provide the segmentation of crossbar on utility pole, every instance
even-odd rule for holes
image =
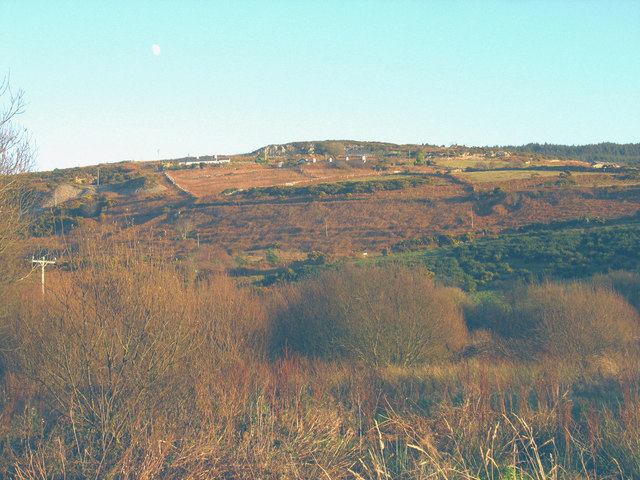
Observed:
[[[42,293],[43,298],[45,294],[45,268],[47,265],[54,264],[56,263],[56,259],[52,260],[47,260],[43,255],[42,259],[36,259],[32,257],[32,263],[37,264],[41,266],[41,277]]]

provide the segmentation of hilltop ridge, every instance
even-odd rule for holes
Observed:
[[[424,143],[420,144],[397,144],[389,142],[349,140],[321,140],[319,141],[302,141],[264,146],[248,154],[260,157],[283,157],[295,155],[330,155],[334,156],[354,154],[368,154],[376,156],[414,156],[421,152],[440,152],[452,155],[467,154],[490,154],[497,151],[507,152],[514,154],[539,156],[545,158],[553,158],[582,161],[589,163],[618,163],[624,165],[635,166],[640,165],[640,143],[621,144],[610,142],[602,142],[597,144],[575,145],[529,143],[524,145],[469,146],[463,145],[453,145],[447,146]]]
[[[372,141],[340,140],[323,140],[321,141],[308,141],[292,142],[284,144],[272,144],[251,152],[252,155],[263,156],[311,155],[317,154],[322,155],[341,155],[366,151],[370,153],[377,152],[377,153],[388,152],[401,146],[393,143]],[[407,145],[403,147],[418,147],[415,145]]]

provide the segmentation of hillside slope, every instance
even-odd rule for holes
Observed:
[[[61,251],[74,234],[85,238],[116,224],[121,231],[135,231],[144,242],[164,241],[166,254],[188,259],[203,268],[257,270],[279,268],[304,259],[312,252],[320,252],[327,258],[368,257],[417,248],[429,248],[435,243],[428,238],[493,236],[530,225],[594,218],[610,221],[634,217],[640,209],[640,177],[634,169],[597,170],[582,161],[554,159],[503,150],[460,147],[438,147],[343,141],[344,152],[366,152],[366,162],[357,155],[350,161],[324,153],[308,154],[337,148],[334,142],[303,142],[274,147],[242,156],[234,156],[227,165],[175,161],[116,164],[36,173],[27,175],[42,201],[34,219],[31,239],[25,242],[26,256],[45,248]],[[268,151],[281,153],[272,158]]]

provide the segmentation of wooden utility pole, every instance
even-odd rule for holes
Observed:
[[[41,265],[41,276],[42,294],[44,298],[45,292],[45,269],[46,265],[52,264],[56,264],[56,259],[52,260],[47,260],[43,255],[42,259],[36,259],[32,257],[32,263]]]

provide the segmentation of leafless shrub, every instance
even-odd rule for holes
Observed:
[[[565,285],[548,283],[540,286],[534,286],[529,289],[527,299],[519,314],[533,325],[531,341],[535,343],[537,349],[558,357],[583,359],[591,356],[610,352],[621,351],[637,342],[640,337],[640,323],[638,312],[620,295],[607,288],[593,287],[579,283],[574,283]]]
[[[288,289],[258,292],[237,286],[232,279],[220,275],[194,280],[163,259],[162,252],[149,250],[132,236],[121,247],[101,238],[97,246],[79,245],[67,271],[51,272],[44,302],[37,285],[19,283],[3,325],[12,337],[9,368],[0,385],[0,476],[11,478],[113,478],[126,479],[281,478],[381,479],[634,478],[640,475],[640,413],[638,355],[621,338],[634,332],[628,304],[609,289],[582,285],[540,285],[525,288],[506,303],[532,322],[529,334],[541,361],[466,359],[455,362],[432,361],[450,357],[468,339],[459,308],[465,298],[460,291],[437,286],[423,271],[397,267],[352,269],[328,273]],[[266,340],[273,336],[267,310],[269,304],[282,313],[283,354],[269,359]],[[618,327],[624,332],[601,348],[593,340]],[[330,362],[318,357],[332,358],[332,347],[348,362]],[[475,340],[490,343],[497,334],[485,331]],[[578,363],[556,361],[563,354],[586,360]],[[318,355],[299,356],[295,350]]]
[[[456,297],[461,297],[460,291],[440,286],[431,279],[426,271],[404,267],[347,268],[323,274],[307,282],[291,294],[290,305],[280,318],[280,341],[303,353],[326,358],[347,358],[361,360],[374,365],[396,364],[407,365],[447,359],[458,353],[467,340],[467,332]]]
[[[629,301],[636,309],[640,311],[640,274],[635,272],[621,271],[615,271],[607,274],[602,274],[594,275],[591,281],[596,286],[608,287],[619,293]]]
[[[207,412],[201,408],[204,395],[222,391],[220,379],[234,368],[240,360],[251,356],[261,358],[260,338],[264,337],[265,319],[252,292],[240,289],[228,278],[219,277],[195,284],[186,284],[177,270],[168,264],[147,262],[128,249],[100,253],[93,249],[94,256],[75,259],[70,265],[83,267],[68,273],[50,274],[45,301],[35,292],[35,301],[22,303],[12,319],[14,338],[21,340],[13,364],[27,382],[37,386],[46,409],[37,413],[54,425],[65,426],[60,434],[74,454],[73,474],[98,478],[116,470],[121,462],[140,463],[148,453],[139,447],[159,430],[166,436],[176,435],[177,425],[187,425],[195,414],[201,415]],[[87,254],[87,246],[79,250]]]
[[[491,343],[494,352],[500,356],[522,359],[531,359],[546,355],[572,360],[585,360],[594,356],[623,351],[637,344],[640,333],[640,320],[637,312],[624,298],[609,287],[592,285],[576,282],[567,284],[549,283],[517,288],[501,298],[487,294],[478,304],[467,307],[466,317],[472,329],[487,329],[494,334]]]

